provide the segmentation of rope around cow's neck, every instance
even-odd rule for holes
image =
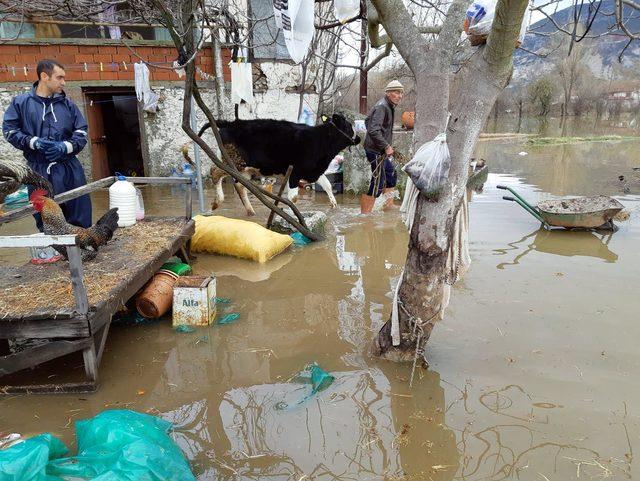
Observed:
[[[329,119],[327,123],[331,125],[340,133],[348,139],[351,145],[357,145],[355,144],[354,143],[354,139],[337,127],[333,121],[333,120]]]

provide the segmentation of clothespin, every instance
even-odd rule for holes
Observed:
[[[90,107],[94,106],[93,105],[93,100],[91,100],[90,103]]]
[[[84,64],[84,71],[87,72],[88,72],[88,69],[86,61]]]
[[[100,70],[102,73],[103,69],[103,64],[104,63],[100,62]]]
[[[28,76],[28,70],[26,64],[24,67],[24,73],[25,77]]]
[[[124,70],[128,70],[128,69],[127,65],[125,61],[121,62],[123,63]]]
[[[11,68],[13,76],[14,76],[15,78],[16,74],[15,66],[12,66]]]

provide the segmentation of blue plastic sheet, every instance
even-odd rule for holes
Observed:
[[[293,240],[295,245],[301,246],[305,246],[312,242],[311,239],[310,239],[299,232],[295,232],[291,234],[289,235],[291,236]]]
[[[0,481],[77,481],[85,480],[104,481],[171,481],[175,480],[196,481],[187,461],[178,447],[168,435],[172,427],[171,423],[153,416],[128,410],[108,410],[93,418],[76,422],[78,455],[70,457],[62,457],[67,453],[67,449],[62,442],[48,433],[40,435],[0,452]]]

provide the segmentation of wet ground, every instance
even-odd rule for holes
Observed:
[[[94,395],[0,397],[0,432],[38,433],[47,430],[73,443],[73,422],[107,409],[123,407],[154,413],[177,423],[176,438],[190,460],[199,480],[330,480],[482,480],[518,479],[522,480],[633,479],[640,477],[636,454],[640,434],[638,372],[640,367],[638,277],[640,265],[640,187],[633,183],[634,167],[640,167],[640,142],[626,142],[528,148],[518,143],[482,142],[476,155],[487,159],[491,173],[482,193],[474,193],[470,209],[471,269],[455,288],[445,320],[438,324],[428,345],[429,370],[418,370],[413,388],[408,387],[411,368],[377,360],[368,356],[368,342],[389,314],[391,293],[406,254],[407,234],[396,213],[360,217],[355,197],[338,196],[339,208],[330,212],[324,193],[302,198],[301,208],[326,208],[331,220],[327,241],[292,250],[263,265],[230,258],[200,255],[194,265],[197,273],[215,273],[218,278],[218,296],[233,299],[223,312],[240,312],[238,322],[179,335],[166,320],[143,326],[112,328],[101,367],[102,385]],[[632,214],[615,234],[539,230],[537,221],[516,205],[502,200],[497,183],[509,184],[533,202],[565,195],[613,194]],[[300,369],[313,360],[337,378],[329,388],[306,400],[310,387],[291,380]],[[146,208],[150,214],[181,209],[181,194],[167,189],[145,190]],[[223,214],[241,216],[240,202],[230,194]],[[11,229],[29,231],[31,224],[27,219]],[[104,207],[104,195],[94,199],[98,210]],[[79,362],[68,367],[73,373],[83,372]],[[0,260],[19,262],[19,254]]]

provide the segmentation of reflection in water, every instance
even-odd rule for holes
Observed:
[[[218,406],[217,412],[211,415],[207,400],[197,400],[160,415],[177,424],[174,438],[192,462],[199,480],[227,478],[236,480],[291,479],[340,479],[369,480],[388,479],[445,481],[453,479],[459,465],[455,434],[444,426],[445,399],[439,376],[432,372],[423,375],[422,384],[429,396],[413,399],[404,382],[390,382],[381,369],[371,368],[365,371],[333,372],[336,380],[330,387],[293,409],[281,410],[278,405],[302,398],[309,388],[292,382],[267,383],[229,390],[211,404]],[[212,441],[222,435],[226,440],[224,447],[210,448]],[[412,412],[408,419],[403,414],[408,409]]]
[[[522,142],[481,142],[477,144],[476,155],[486,159],[491,172],[507,174],[521,179],[524,183],[535,186],[543,192],[558,196],[625,195],[624,187],[628,187],[630,194],[639,193],[639,182],[634,182],[634,171],[640,151],[640,141],[618,141],[616,142],[585,142],[573,144],[532,146]],[[626,185],[619,180],[620,174],[631,181]],[[522,150],[529,153],[523,157],[518,155]]]
[[[583,256],[599,258],[609,263],[615,263],[619,256],[610,250],[609,246],[613,233],[599,234],[587,231],[551,230],[541,228],[514,242],[506,243],[511,247],[494,249],[498,255],[506,255],[511,251],[520,251],[520,245],[533,237],[531,243],[527,244],[525,249],[514,257],[512,261],[499,263],[496,268],[503,269],[507,266],[518,265],[521,259],[532,251],[565,256]]]

